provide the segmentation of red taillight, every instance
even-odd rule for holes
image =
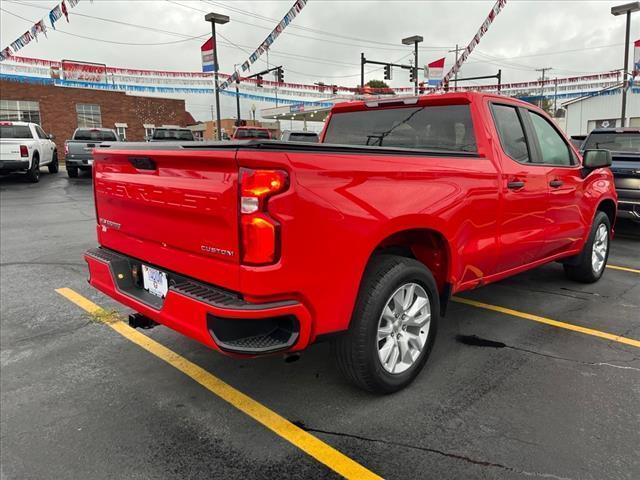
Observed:
[[[278,254],[279,224],[267,214],[266,200],[270,197],[285,190],[287,186],[287,172],[276,170],[256,170],[240,168],[240,201],[242,248],[242,262],[246,264],[259,265],[274,263],[277,259]]]
[[[20,145],[20,156],[23,157],[29,157],[28,147],[25,145]]]
[[[69,151],[69,147],[67,143],[65,143],[64,146],[64,152],[65,156],[68,155]]]

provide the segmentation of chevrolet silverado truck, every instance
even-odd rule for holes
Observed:
[[[614,176],[615,184],[618,196],[618,218],[625,218],[640,222],[640,128],[625,128],[595,129],[588,135],[583,144],[585,149],[605,149],[611,151],[612,159],[611,170]]]
[[[108,144],[96,149],[93,173],[99,247],[86,252],[90,284],[138,313],[130,315],[131,326],[164,325],[231,356],[256,356],[278,352],[292,355],[325,338],[332,341],[339,369],[359,387],[384,394],[406,387],[424,367],[450,296],[555,261],[561,261],[569,278],[582,282],[595,282],[603,275],[609,252],[617,200],[608,151],[588,150],[581,156],[544,112],[528,103],[500,96],[476,93],[449,93],[419,97],[351,102],[333,106],[319,144],[256,140],[231,142]]]
[[[65,164],[68,176],[71,178],[77,178],[80,171],[86,171],[91,170],[93,162],[93,152],[94,148],[104,142],[117,141],[118,138],[114,130],[106,128],[79,128],[74,131],[72,139],[65,141]]]
[[[57,173],[59,169],[57,151],[53,135],[47,135],[41,127],[35,123],[14,121],[0,121],[0,176],[16,172],[24,174],[25,180],[35,183],[40,181],[40,168],[46,165],[50,173]]]

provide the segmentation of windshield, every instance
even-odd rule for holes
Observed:
[[[471,118],[469,105],[451,105],[443,106],[405,107],[342,113],[332,115],[323,143],[373,146],[396,147],[416,149],[475,152],[477,148]]]
[[[11,125],[0,125],[0,138],[7,139],[29,139],[33,138],[29,126]]]
[[[153,134],[153,140],[181,140],[190,141],[194,140],[193,134],[190,130],[184,129],[181,130],[177,129],[166,130],[156,129]]]
[[[235,139],[250,138],[258,138],[269,139],[270,137],[269,132],[265,130],[253,129],[238,129],[235,134]]]
[[[288,136],[290,141],[305,142],[315,143],[318,142],[318,135],[314,133],[292,133]]]
[[[640,132],[628,132],[624,133],[608,132],[601,133],[591,133],[583,146],[584,150],[591,149],[602,149],[619,152],[629,152],[640,153]]]
[[[118,141],[114,132],[108,130],[86,129],[81,129],[76,131],[73,139],[81,141]]]

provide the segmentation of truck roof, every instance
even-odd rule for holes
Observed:
[[[626,127],[622,128],[618,127],[620,128],[599,128],[593,129],[590,133],[590,134],[595,133],[640,133],[640,127]]]
[[[0,125],[7,126],[13,126],[11,125],[20,126],[38,125],[40,125],[34,122],[13,121],[0,121]]]
[[[372,108],[380,108],[405,105],[406,106],[444,105],[449,104],[462,104],[480,101],[482,99],[488,97],[503,100],[522,105],[531,108],[532,104],[510,97],[493,93],[488,93],[468,91],[466,92],[451,92],[440,94],[432,94],[417,96],[396,96],[385,98],[383,97],[337,103],[333,107],[331,111],[333,113],[341,112],[360,111]]]

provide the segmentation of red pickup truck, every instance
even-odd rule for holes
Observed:
[[[553,261],[561,261],[569,278],[584,282],[596,282],[604,273],[616,211],[616,196],[608,151],[589,150],[582,157],[544,112],[530,104],[502,96],[474,93],[451,93],[440,95],[345,103],[334,106],[318,144],[259,141],[172,144],[126,143],[103,144],[95,151],[93,172],[99,248],[86,252],[91,285],[138,312],[129,318],[133,326],[149,326],[158,322],[226,354],[246,356],[297,352],[322,339],[332,339],[339,368],[356,384],[371,391],[393,392],[411,383],[425,363],[450,296]]]

